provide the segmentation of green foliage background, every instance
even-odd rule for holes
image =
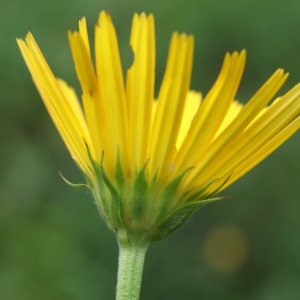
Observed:
[[[169,40],[173,30],[195,34],[196,40],[192,88],[207,93],[217,75],[225,52],[246,48],[248,58],[245,73],[237,98],[244,102],[257,90],[279,66],[292,73],[280,95],[300,81],[300,36],[299,1],[259,0],[183,0],[154,0],[150,1],[126,0],[66,0],[62,1],[28,0],[0,0],[0,142],[0,299],[7,300],[24,299],[37,300],[75,300],[114,299],[116,279],[118,247],[114,237],[100,218],[91,196],[83,191],[76,191],[67,186],[58,175],[58,169],[72,182],[82,182],[83,178],[73,162],[49,117],[32,82],[18,49],[15,38],[25,36],[28,30],[32,32],[56,76],[64,78],[80,92],[69,50],[66,33],[68,29],[75,30],[81,17],[86,16],[92,41],[93,27],[101,9],[111,12],[118,33],[124,68],[128,68],[133,60],[128,43],[133,12],[154,13],[156,22],[157,50],[157,87],[163,75]],[[222,194],[229,195],[231,199],[206,206],[194,215],[190,221],[172,236],[151,246],[147,255],[142,288],[141,299],[265,299],[300,299],[300,217],[300,204],[299,193],[300,165],[299,160],[300,138],[299,131],[272,155]],[[210,267],[203,253],[203,243],[213,228],[238,227],[247,237],[249,248],[247,259],[239,269],[231,272],[221,272]]]

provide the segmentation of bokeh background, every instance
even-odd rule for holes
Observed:
[[[173,30],[194,34],[196,40],[192,88],[207,93],[218,73],[225,52],[247,48],[247,65],[237,98],[244,103],[279,66],[291,73],[290,78],[280,92],[282,94],[300,81],[300,2],[296,0],[229,0],[154,0],[150,1],[132,0],[52,0],[0,0],[0,240],[0,300],[53,300],[77,300],[114,299],[116,280],[118,249],[114,236],[110,233],[101,219],[90,195],[83,191],[73,190],[58,177],[58,169],[72,182],[82,182],[83,178],[70,157],[43,105],[18,50],[15,37],[24,37],[28,30],[33,33],[52,69],[57,76],[65,79],[80,92],[67,40],[67,29],[75,30],[81,17],[86,16],[91,38],[99,12],[104,9],[111,12],[118,33],[124,69],[128,68],[133,60],[128,43],[133,12],[154,13],[156,22],[157,50],[157,87],[163,75],[169,40]],[[168,238],[150,247],[147,255],[141,294],[141,300],[167,299],[268,299],[300,299],[300,164],[299,160],[300,131],[257,167],[221,194],[231,198],[203,207],[178,231]]]

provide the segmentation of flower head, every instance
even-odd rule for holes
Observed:
[[[175,32],[171,39],[164,77],[156,101],[154,94],[155,68],[155,43],[154,20],[152,15],[134,15],[132,25],[130,44],[134,54],[134,61],[124,80],[115,30],[109,13],[101,12],[95,28],[95,67],[92,62],[85,18],[79,22],[79,32],[68,32],[69,41],[77,75],[82,88],[82,108],[74,90],[63,81],[54,77],[32,35],[28,34],[25,41],[18,40],[19,47],[41,96],[57,128],[73,158],[83,173],[100,209],[103,218],[121,241],[138,237],[153,240],[159,239],[171,233],[200,206],[220,198],[213,198],[215,194],[227,187],[260,162],[295,132],[300,126],[300,84],[282,96],[268,105],[288,76],[279,68],[244,106],[234,100],[244,69],[246,54],[244,50],[239,53],[226,54],[219,76],[211,89],[202,101],[201,93],[189,91],[193,54],[194,41],[193,36]]]

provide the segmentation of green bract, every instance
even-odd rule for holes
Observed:
[[[109,179],[103,166],[104,153],[99,163],[93,159],[88,148],[87,149],[95,177],[97,182],[93,181],[84,174],[88,184],[73,184],[64,179],[71,186],[77,188],[88,188],[93,194],[100,212],[101,216],[107,225],[115,234],[120,243],[128,243],[138,240],[143,240],[153,242],[168,236],[183,224],[197,209],[206,204],[223,199],[223,197],[212,197],[217,193],[219,189],[209,193],[206,192],[215,180],[206,186],[198,190],[196,188],[185,191],[179,189],[180,184],[185,175],[189,172],[191,168],[186,170],[167,184],[159,183],[156,176],[149,180],[146,173],[147,169],[147,162],[143,168],[137,171],[131,180],[125,177],[120,163],[119,154],[116,160],[115,173],[113,180]]]

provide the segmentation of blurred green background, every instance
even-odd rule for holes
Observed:
[[[17,47],[15,37],[25,37],[28,30],[32,31],[55,75],[64,78],[80,92],[69,50],[66,31],[77,29],[79,19],[86,15],[91,41],[93,36],[93,27],[101,10],[110,11],[118,33],[124,68],[128,68],[133,58],[128,43],[133,12],[154,13],[156,22],[157,52],[157,87],[163,75],[169,40],[173,30],[194,34],[196,40],[192,88],[207,93],[218,73],[225,52],[246,48],[248,58],[245,72],[237,98],[245,103],[279,66],[292,73],[280,95],[300,81],[300,2],[296,0],[285,1],[273,0],[233,0],[227,1],[205,0],[155,0],[149,1],[127,0],[67,0],[63,1],[27,0],[0,0],[0,62],[0,257],[0,300],[35,299],[79,300],[114,299],[116,280],[118,248],[114,236],[110,233],[101,219],[90,195],[83,191],[73,190],[58,177],[58,169],[72,182],[82,182],[83,178],[70,157],[43,105]],[[299,131],[292,138],[252,171],[222,193],[232,198],[206,206],[198,212],[177,232],[170,237],[150,247],[146,258],[141,299],[257,299],[300,299],[300,198],[300,164],[299,160],[300,136]]]

